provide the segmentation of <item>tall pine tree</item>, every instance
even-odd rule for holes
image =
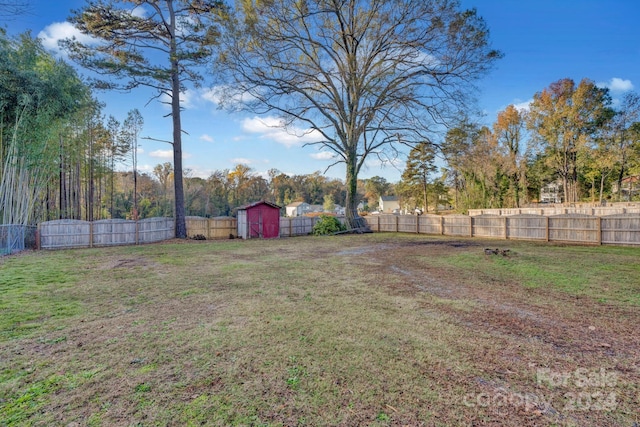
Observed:
[[[175,200],[175,232],[177,238],[186,238],[186,232],[182,156],[182,135],[180,95],[189,85],[196,85],[203,79],[198,69],[209,57],[219,35],[217,23],[219,18],[225,14],[225,7],[220,0],[90,0],[84,8],[73,12],[70,20],[82,33],[97,39],[97,43],[83,43],[75,38],[63,42],[73,60],[103,77],[95,80],[96,88],[128,90],[143,86],[155,89],[158,98],[164,95],[170,98],[173,133],[172,139]]]

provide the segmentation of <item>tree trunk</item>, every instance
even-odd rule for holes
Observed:
[[[179,64],[177,54],[177,48],[176,37],[177,25],[174,12],[171,6],[171,2],[167,2],[171,16],[171,43],[170,47],[171,69],[172,115],[173,129],[173,149],[174,171],[174,202],[175,234],[176,238],[186,239],[187,235],[185,213],[183,182],[182,152],[181,139],[181,120],[180,97],[180,75]]]
[[[87,221],[94,221],[94,194],[95,190],[94,173],[94,168],[95,164],[93,154],[93,128],[91,124],[89,135],[89,169],[88,188],[87,217]]]
[[[358,215],[357,208],[358,203],[357,196],[357,171],[355,158],[348,158],[346,166],[346,184],[347,188],[346,207],[346,215],[347,227],[351,229],[362,228],[368,227],[363,218]]]
[[[134,183],[133,194],[133,205],[134,203],[132,219],[134,220],[138,220],[138,211],[137,190],[137,172],[136,167],[138,166],[134,166],[133,179]]]
[[[423,182],[423,194],[424,212],[427,213],[428,213],[428,201],[427,186],[426,177],[425,180]]]
[[[565,175],[562,176],[563,184],[563,193],[564,191],[563,198],[563,202],[568,202],[568,196],[570,191],[569,186],[568,177]]]
[[[515,206],[516,208],[520,208],[519,192],[519,178],[517,173],[512,176],[512,183],[514,191]]]
[[[59,219],[66,219],[66,194],[65,181],[66,183],[65,170],[64,156],[63,149],[63,140],[61,135],[59,138],[60,151],[60,155],[59,162],[60,160],[59,171]]]
[[[74,202],[75,218],[79,220],[83,219],[82,218],[81,199],[82,192],[81,177],[81,157],[78,157],[76,164],[75,177],[74,198]]]
[[[624,176],[624,171],[625,173],[624,167],[621,167],[617,179],[618,189],[617,200],[618,202],[622,201],[622,183]]]
[[[112,147],[111,157],[110,162],[111,171],[110,172],[110,218],[113,219],[114,217],[114,186],[115,182],[114,178],[115,172],[115,151],[114,153],[115,148]],[[114,143],[115,145],[115,140]]]

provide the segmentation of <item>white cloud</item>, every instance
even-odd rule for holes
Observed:
[[[630,80],[621,79],[621,78],[614,77],[608,82],[603,82],[597,83],[597,86],[607,88],[614,93],[622,93],[633,90],[634,86]]]
[[[230,96],[228,100],[230,104],[245,104],[256,99],[255,97],[247,92],[237,93],[237,90],[230,91],[228,86],[220,85],[202,91],[201,95],[202,99],[212,103],[217,106],[221,104],[224,97],[226,96]],[[226,93],[224,92],[230,92],[231,94]]]
[[[212,89],[207,89],[203,91],[201,95],[203,99],[217,105],[220,103],[220,96],[219,92],[217,88],[210,88]]]
[[[149,156],[154,158],[167,159],[173,159],[173,150],[156,150],[149,153]]]
[[[144,7],[140,6],[136,6],[131,12],[131,15],[135,17],[142,18],[144,18],[148,16],[148,14]]]
[[[231,159],[231,162],[235,164],[249,165],[253,163],[252,160],[245,158],[235,158]]]
[[[197,103],[199,99],[199,95],[196,91],[187,89],[186,91],[180,93],[180,104],[182,108],[187,109],[191,109],[195,108]],[[171,109],[171,98],[168,94],[164,93],[158,98],[162,104],[164,109],[169,110]]]
[[[376,169],[380,169],[389,168],[398,171],[402,171],[406,165],[406,159],[398,157],[385,159],[376,157],[372,157],[365,161],[365,168]]]
[[[285,147],[299,146],[305,143],[311,143],[321,141],[322,137],[319,132],[292,127],[284,130],[284,123],[281,119],[271,116],[261,118],[257,117],[243,119],[242,128],[247,133],[261,134],[261,138],[273,140],[274,142],[287,146]]]
[[[516,110],[521,113],[523,112],[527,112],[530,110],[531,104],[533,101],[533,99],[530,99],[530,100],[522,102],[515,103],[513,104]]]
[[[320,160],[330,160],[335,158],[336,157],[335,153],[328,151],[319,151],[321,152],[314,153],[309,156],[313,158],[313,159]]]
[[[213,137],[207,134],[204,134],[200,136],[199,139],[206,142],[213,143],[214,141]]]
[[[161,159],[167,159],[172,160],[173,158],[173,150],[169,149],[167,150],[157,150],[153,151],[148,154],[151,157]],[[182,158],[185,159],[191,158],[193,156],[189,153],[185,152],[182,153]]]
[[[56,22],[45,27],[38,35],[38,37],[42,42],[42,44],[45,48],[55,52],[60,55],[64,55],[64,53],[60,48],[58,44],[59,40],[75,38],[82,43],[92,45],[99,43],[96,39],[82,33],[69,22]]]
[[[189,177],[206,179],[211,176],[214,171],[211,169],[204,169],[197,166],[187,168],[189,171]]]
[[[138,173],[152,173],[154,167],[148,164],[144,164],[142,165],[138,165],[138,167],[137,169]]]

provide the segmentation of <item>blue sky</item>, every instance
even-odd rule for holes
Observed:
[[[628,90],[637,90],[640,86],[640,27],[636,24],[640,11],[640,2],[636,0],[460,0],[464,8],[475,7],[489,25],[493,46],[503,52],[505,56],[488,75],[479,82],[479,105],[485,114],[484,121],[491,125],[499,111],[511,104],[524,106],[533,96],[553,82],[567,77],[578,81],[585,77],[611,89],[614,100]],[[210,91],[205,88],[186,94],[183,126],[187,134],[183,139],[184,165],[195,176],[207,177],[214,170],[230,169],[239,163],[248,164],[256,173],[265,174],[270,169],[275,168],[287,174],[307,174],[325,170],[332,162],[315,147],[302,147],[303,141],[264,125],[269,119],[243,114],[231,114],[217,109]],[[4,21],[2,25],[13,35],[28,30],[43,39],[45,45],[55,49],[55,40],[71,35],[70,28],[64,22],[72,10],[84,6],[85,0],[54,1],[48,0],[30,0],[31,10],[29,14]],[[139,90],[128,94],[97,92],[98,98],[107,104],[105,113],[123,121],[128,111],[138,108],[146,120],[142,135],[158,139],[170,140],[171,123],[169,118],[162,118],[169,110],[155,101],[147,104],[150,93]],[[171,145],[140,139],[139,168],[149,172],[156,164],[171,160]],[[399,181],[405,159],[400,159],[396,167],[389,165],[382,166],[372,160],[361,173],[360,177],[384,176],[390,183]],[[344,179],[344,169],[338,166],[328,170],[326,176]]]

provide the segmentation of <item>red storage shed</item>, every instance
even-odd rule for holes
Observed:
[[[280,212],[281,207],[275,204],[265,201],[260,201],[255,203],[248,205],[239,208],[237,216],[238,236],[244,239],[255,238],[275,238],[279,237]]]

